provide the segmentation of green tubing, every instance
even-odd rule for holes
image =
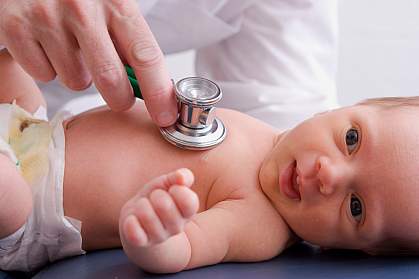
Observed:
[[[134,92],[134,95],[138,98],[143,99],[139,85],[134,72],[132,68],[128,65],[125,65],[125,67],[128,77],[129,80]]]

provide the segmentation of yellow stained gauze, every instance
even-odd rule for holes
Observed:
[[[51,138],[52,131],[51,127],[47,121],[35,119],[27,112],[16,105],[13,105],[12,116],[10,119],[9,132],[9,143],[15,154],[18,160],[19,167],[24,178],[30,185],[43,176],[48,172],[48,150]]]

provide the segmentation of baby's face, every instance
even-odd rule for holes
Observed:
[[[289,226],[299,237],[314,244],[331,248],[368,249],[386,240],[419,239],[419,123],[419,113],[408,110],[396,109],[388,110],[364,105],[354,106],[319,114],[308,120],[291,130],[279,135],[273,151],[265,159],[260,172],[260,179],[263,190]]]

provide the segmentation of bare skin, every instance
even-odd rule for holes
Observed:
[[[180,168],[189,168],[193,173],[196,179],[191,189],[199,196],[199,213],[209,209],[222,201],[233,200],[255,203],[246,225],[255,225],[252,229],[242,227],[242,235],[254,231],[267,230],[257,225],[260,221],[256,207],[271,213],[263,217],[272,227],[279,226],[269,232],[269,237],[278,239],[273,247],[274,252],[269,249],[266,257],[271,257],[284,247],[289,235],[273,236],[280,230],[288,232],[278,214],[272,207],[261,191],[258,179],[259,168],[267,152],[271,151],[276,133],[271,127],[237,112],[219,109],[218,116],[222,118],[228,129],[228,135],[224,143],[214,149],[206,151],[189,151],[178,148],[165,141],[146,113],[142,103],[137,103],[133,109],[123,113],[115,113],[106,108],[99,108],[74,117],[65,122],[66,148],[64,187],[64,209],[66,215],[82,221],[83,249],[90,250],[121,246],[118,228],[118,220],[121,208],[134,195],[151,179],[172,170]],[[249,257],[255,251],[251,251],[240,256]],[[237,219],[244,219],[240,213]],[[233,253],[239,246],[229,251]]]
[[[82,226],[83,249],[90,250],[119,247],[123,244],[125,251],[132,261],[149,272],[173,272],[228,261],[259,261],[274,257],[292,242],[291,232],[277,211],[262,191],[259,182],[259,170],[266,155],[273,147],[276,131],[262,122],[234,111],[219,110],[218,115],[228,127],[228,137],[219,147],[206,151],[189,151],[178,148],[165,141],[149,116],[143,103],[138,102],[132,109],[119,113],[113,112],[108,108],[98,108],[73,117],[63,123],[66,143],[64,181],[64,215],[81,220]],[[15,204],[19,210],[14,219],[3,207],[1,218],[0,235],[6,236],[20,228],[31,211],[31,189],[9,159],[2,155],[0,160],[4,167],[0,169],[1,177],[8,177],[4,181],[0,179],[0,194],[7,202],[1,204]],[[45,102],[32,79],[3,50],[0,54],[0,70],[9,71],[0,77],[6,90],[1,94],[1,102],[10,103],[14,102],[31,113]],[[10,181],[16,181],[15,185],[10,185]]]

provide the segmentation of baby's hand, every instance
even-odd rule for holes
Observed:
[[[190,189],[194,180],[194,176],[190,170],[184,168],[156,178],[144,186],[142,190],[122,207],[119,223],[120,234],[128,244],[138,247],[145,247],[151,245],[160,243],[177,234],[183,232],[185,224],[189,221],[191,217],[197,213],[199,206],[199,201],[196,193]]]

